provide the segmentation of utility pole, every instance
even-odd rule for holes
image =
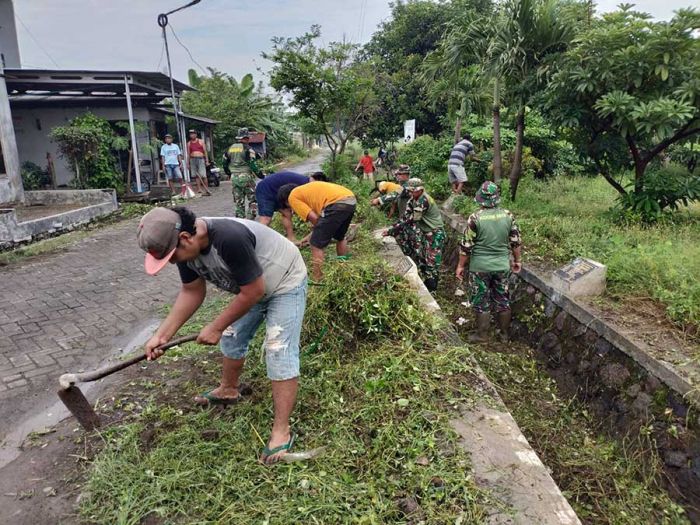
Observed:
[[[180,11],[198,4],[202,0],[193,0],[187,4],[178,8],[165,13],[159,14],[157,20],[159,26],[161,27],[167,61],[171,91],[171,95],[177,131],[180,137],[181,147],[185,158],[184,167],[184,175],[186,182],[190,182],[187,150],[183,141],[186,141],[184,121],[181,114],[179,102],[175,95],[174,84],[166,30],[168,23],[168,16],[176,12]]]

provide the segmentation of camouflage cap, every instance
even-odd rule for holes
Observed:
[[[413,178],[409,179],[406,185],[406,189],[410,191],[414,191],[423,190],[424,188],[422,179],[418,178]]]
[[[406,164],[401,164],[395,172],[395,175],[406,174],[404,175],[409,175],[411,172],[410,166]]]
[[[239,128],[237,133],[236,140],[240,140],[244,138],[249,138],[250,134],[248,128]]]
[[[484,207],[496,207],[500,202],[500,196],[498,187],[493,181],[486,181],[481,186],[477,192],[474,201]]]

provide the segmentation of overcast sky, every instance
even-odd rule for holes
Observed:
[[[74,69],[164,70],[165,62],[160,29],[156,22],[157,14],[187,3],[182,0],[14,0],[22,67]],[[195,61],[204,67],[211,66],[239,77],[253,71],[258,81],[262,79],[256,68],[268,69],[266,65],[259,53],[270,48],[270,39],[274,36],[295,36],[301,34],[313,24],[321,24],[324,41],[345,39],[365,43],[381,21],[390,15],[389,3],[381,0],[203,0],[200,4],[171,16],[170,21],[179,38],[189,49]],[[636,3],[638,10],[646,11],[659,18],[669,18],[676,9],[694,4],[693,0],[643,0]],[[181,45],[168,33],[175,77],[185,82],[188,68],[198,69]],[[598,11],[610,11],[619,3],[615,0],[605,0],[598,3]]]

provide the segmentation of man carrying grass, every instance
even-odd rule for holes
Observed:
[[[279,204],[281,209],[291,209],[303,220],[311,223],[313,231],[298,244],[303,245],[307,242],[310,244],[312,253],[312,271],[314,280],[318,282],[322,279],[322,270],[324,259],[324,250],[332,240],[336,240],[336,253],[339,258],[347,258],[348,243],[345,237],[354,215],[357,202],[355,196],[351,190],[340,185],[327,182],[318,181],[299,186],[288,184],[281,187],[278,193]]]
[[[521,239],[519,229],[511,212],[499,207],[500,199],[498,186],[490,181],[485,181],[477,192],[474,200],[480,205],[480,209],[469,216],[467,226],[460,247],[460,254],[456,274],[457,279],[463,281],[464,271],[468,264],[471,296],[470,301],[476,315],[476,332],[469,337],[470,342],[482,342],[487,340],[490,323],[490,302],[494,303],[502,342],[509,341],[511,317],[508,280],[511,271],[518,273],[521,269]]]
[[[444,229],[444,224],[437,203],[425,192],[422,180],[418,178],[410,178],[406,184],[405,190],[411,197],[401,218],[384,234],[397,238],[397,243],[409,243],[407,247],[402,247],[403,253],[409,252],[410,256],[416,263],[421,274],[427,289],[432,292],[437,289],[439,277],[439,270],[442,260],[442,252],[446,236]]]
[[[146,252],[145,269],[148,274],[155,275],[170,262],[177,265],[182,286],[171,311],[144,348],[149,360],[157,359],[164,353],[156,348],[169,340],[198,309],[206,297],[206,281],[235,295],[227,307],[199,332],[197,342],[205,345],[219,345],[223,355],[222,378],[219,387],[195,397],[195,403],[205,406],[234,404],[241,400],[240,378],[251,341],[261,323],[266,320],[265,351],[268,377],[272,382],[274,417],[271,435],[261,457],[266,464],[275,463],[292,448],[295,436],[290,429],[289,418],[294,406],[298,386],[300,333],[306,304],[307,276],[305,264],[297,247],[272,229],[254,221],[232,218],[198,218],[186,207],[154,208],[142,218],[137,231],[138,245]]]

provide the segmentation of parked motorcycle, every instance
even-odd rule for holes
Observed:
[[[207,167],[206,171],[208,183],[211,186],[217,187],[220,186],[221,180],[221,169],[212,161]]]

